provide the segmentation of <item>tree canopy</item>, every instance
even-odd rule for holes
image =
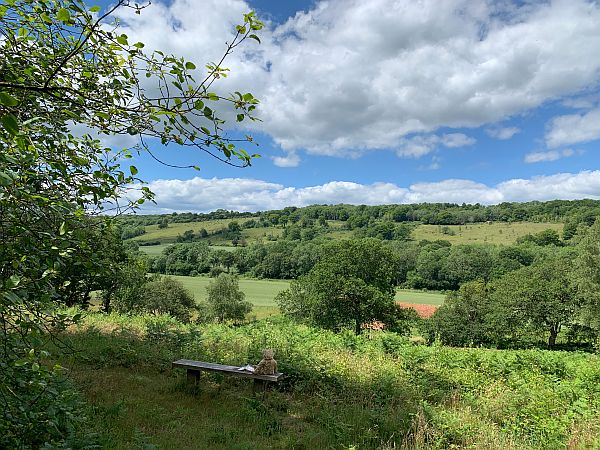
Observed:
[[[321,253],[321,258],[306,276],[301,277],[292,283],[290,289],[279,294],[277,300],[284,315],[311,322],[320,326],[336,330],[350,326],[359,335],[363,325],[376,321],[380,321],[393,328],[399,325],[402,314],[394,301],[394,287],[396,265],[393,253],[378,240],[370,238],[368,239],[340,241],[324,246]]]

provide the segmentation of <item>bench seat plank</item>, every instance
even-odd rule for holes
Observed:
[[[268,381],[276,382],[284,375],[281,373],[276,373],[272,375],[263,375],[239,370],[239,367],[205,362],[192,360],[181,359],[172,363],[172,367],[200,371],[207,371],[225,373],[229,375],[246,378],[250,378]]]

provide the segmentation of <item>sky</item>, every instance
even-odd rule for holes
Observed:
[[[144,208],[142,212],[208,212],[219,208],[243,211],[253,211],[314,204],[376,204],[438,202],[495,204],[505,201],[600,198],[600,2],[589,0],[487,0],[155,0],[139,16],[127,11],[118,13],[122,30],[133,41],[143,41],[147,49],[159,49],[185,57],[199,67],[220,57],[244,13],[252,9],[267,26],[259,33],[262,43],[247,42],[225,61],[231,75],[219,83],[218,92],[251,91],[260,101],[258,112],[261,121],[247,128],[228,130],[232,135],[249,133],[260,146],[246,149],[263,155],[250,168],[236,169],[188,149],[151,145],[156,155],[174,164],[198,164],[201,170],[167,168],[147,156],[136,157],[135,165],[156,195],[156,204]],[[131,139],[114,137],[109,143],[117,148],[132,145]]]

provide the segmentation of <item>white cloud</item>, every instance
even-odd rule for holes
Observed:
[[[475,139],[460,133],[453,133],[440,136],[434,135],[419,135],[408,138],[400,139],[398,145],[396,152],[399,156],[418,158],[434,151],[438,146],[442,146],[450,148],[455,148],[472,145],[476,143]]]
[[[497,186],[507,201],[523,201],[561,199],[567,200],[588,198],[593,199],[600,199],[600,171],[582,171],[577,174],[567,173],[561,173],[553,175],[534,177],[530,179],[516,179],[505,181]]]
[[[469,146],[475,144],[476,140],[473,138],[465,135],[461,133],[453,133],[449,134],[444,134],[441,139],[441,143],[445,146],[451,148],[457,148],[465,146]]]
[[[297,167],[300,162],[300,157],[294,152],[290,152],[285,156],[276,156],[272,157],[273,162],[276,166],[281,167]]]
[[[222,179],[214,178],[210,179],[196,178],[188,180],[157,180],[149,183],[149,187],[156,195],[157,206],[143,206],[143,212],[207,212],[221,208],[242,211],[252,211],[278,209],[288,206],[304,206],[314,204],[393,204],[427,202],[445,202],[494,204],[506,201],[521,201],[561,199],[580,199],[585,198],[600,199],[600,171],[585,171],[577,173],[566,173],[522,179],[507,180],[495,186],[490,186],[470,180],[452,179],[428,183],[417,183],[404,188],[391,183],[376,183],[368,185],[350,182],[334,181],[322,185],[306,187],[291,187],[259,180],[235,178]]]
[[[600,3],[583,0],[558,0],[550,2],[495,2],[483,0],[422,0],[330,0],[318,2],[311,11],[298,13],[284,24],[261,32],[262,46],[250,44],[226,61],[232,73],[221,85],[228,90],[251,90],[262,100],[260,129],[270,135],[286,151],[304,149],[311,153],[342,156],[357,156],[371,149],[397,149],[398,155],[417,157],[429,153],[432,147],[425,142],[405,142],[406,136],[417,133],[434,133],[440,128],[476,127],[497,122],[541,105],[550,100],[572,95],[600,82]],[[222,52],[233,25],[249,7],[243,0],[209,0],[201,3],[191,0],[173,0],[169,5],[159,4],[146,9],[139,17],[127,12],[125,32],[147,43],[149,48],[163,48],[199,63],[215,60]],[[549,142],[574,142],[574,138],[550,132]],[[595,135],[596,128],[590,125],[585,136]]]
[[[600,107],[591,110],[583,114],[576,114],[559,116],[552,119],[549,124],[547,133],[545,137],[548,147],[555,148],[560,146],[592,141],[600,138]]]
[[[485,130],[488,135],[496,139],[503,140],[507,140],[513,137],[513,136],[521,131],[518,127],[504,127],[502,128],[489,128]]]
[[[576,153],[571,149],[565,149],[560,151],[556,150],[547,151],[543,152],[532,152],[527,154],[524,159],[525,162],[529,163],[546,162],[555,161],[562,158],[573,156]]]

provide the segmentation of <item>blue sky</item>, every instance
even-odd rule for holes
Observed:
[[[135,159],[140,173],[157,195],[157,204],[146,211],[207,211],[217,209],[259,210],[317,203],[405,203],[428,201],[480,203],[600,197],[600,4],[585,0],[540,1],[428,0],[419,3],[411,0],[288,0],[173,0],[167,3],[156,1],[139,16],[122,12],[123,31],[152,48],[159,48],[185,57],[201,65],[218,57],[241,13],[253,8],[268,25],[261,33],[262,45],[249,44],[226,61],[233,74],[218,87],[224,92],[236,90],[253,92],[260,100],[261,124],[231,133],[251,133],[260,146],[253,150],[263,155],[250,168],[236,169],[182,148],[152,146],[158,156],[172,163],[199,164],[201,172],[164,167],[146,156]],[[132,142],[111,138],[111,145],[124,146]]]

